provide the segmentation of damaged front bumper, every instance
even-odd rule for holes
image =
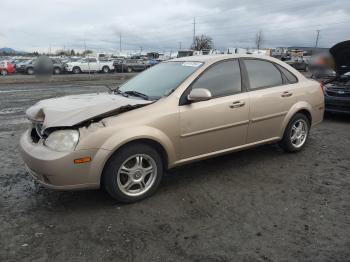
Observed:
[[[46,187],[60,190],[95,189],[100,187],[100,180],[104,165],[110,154],[110,150],[100,149],[77,150],[72,152],[59,152],[51,150],[42,143],[42,140],[38,141],[33,141],[31,134],[32,129],[28,129],[22,136],[20,140],[21,155],[31,175],[40,183]],[[75,159],[85,158],[83,157],[91,157],[91,162],[79,164],[74,163]]]

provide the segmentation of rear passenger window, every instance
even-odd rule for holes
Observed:
[[[216,64],[203,73],[196,82],[192,85],[192,89],[199,88],[203,88],[208,89],[211,93],[213,97],[220,97],[234,94],[235,93],[241,92],[241,80],[240,69],[239,65],[238,60],[229,60]]]
[[[289,84],[290,82],[290,84],[297,83],[298,81],[298,80],[294,74],[293,74],[288,70],[282,66],[278,65],[277,65],[278,67],[282,72],[286,78]]]
[[[256,89],[266,87],[278,86],[283,84],[283,81],[282,76],[279,70],[270,62],[261,60],[248,59],[244,61],[247,70],[248,76],[249,77],[250,89]]]

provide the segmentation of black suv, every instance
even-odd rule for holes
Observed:
[[[21,73],[25,73],[29,75],[33,75],[35,72],[35,65],[36,59],[31,59],[33,60],[29,60],[27,63],[23,63],[19,66],[21,67],[16,68],[16,71]],[[52,59],[53,67],[53,74],[61,74],[64,70],[64,63],[57,59]]]
[[[117,72],[139,72],[144,70],[151,66],[149,65],[148,61],[147,61],[140,59],[118,59],[114,61],[114,67]]]

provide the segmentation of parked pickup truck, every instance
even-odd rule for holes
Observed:
[[[102,61],[96,58],[88,57],[90,58],[85,58],[75,62],[70,62],[66,63],[65,67],[65,71],[70,72],[76,74],[84,72],[99,72],[108,73],[115,68],[113,66],[113,61]]]

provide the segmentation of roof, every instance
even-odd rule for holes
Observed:
[[[282,66],[286,68],[299,78],[299,80],[306,79],[302,74],[292,67],[284,62],[276,58],[270,56],[258,54],[219,54],[215,55],[209,55],[191,56],[173,59],[167,61],[173,61],[194,62],[202,62],[207,64],[211,64],[222,60],[236,58],[252,58],[261,59],[273,62]]]
[[[215,55],[206,55],[194,56],[190,56],[172,59],[171,61],[182,61],[187,62],[185,61],[202,62],[209,63],[226,59],[235,58],[240,58],[244,57],[251,58],[258,58],[273,61],[280,61],[276,59],[266,55],[242,54],[217,54]]]

